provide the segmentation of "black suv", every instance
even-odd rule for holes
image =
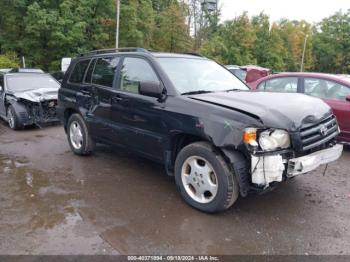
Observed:
[[[313,170],[319,166],[336,160],[341,156],[343,147],[337,144],[335,139],[339,131],[336,119],[327,105],[318,99],[299,94],[288,94],[257,92],[250,91],[247,86],[222,66],[213,61],[195,54],[175,54],[151,52],[143,49],[116,49],[95,51],[80,55],[73,60],[64,78],[59,92],[58,111],[64,125],[72,152],[81,155],[89,155],[94,149],[96,142],[122,146],[153,160],[164,164],[167,174],[173,176],[184,200],[192,206],[206,212],[215,212],[227,209],[234,203],[239,195],[245,196],[250,192],[262,192],[274,187],[277,183],[287,179]]]

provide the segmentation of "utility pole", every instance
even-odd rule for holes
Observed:
[[[304,66],[304,61],[305,57],[306,47],[308,35],[309,34],[305,34],[305,36],[303,50],[301,64],[300,72],[303,72]]]
[[[119,48],[119,35],[120,19],[120,0],[116,0],[116,48]]]

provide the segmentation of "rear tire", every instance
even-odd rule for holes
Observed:
[[[14,107],[11,105],[9,105],[7,111],[7,119],[9,126],[12,130],[18,130],[22,127],[21,126],[17,117]]]
[[[78,155],[82,155],[84,156],[92,154],[95,148],[95,143],[91,137],[89,133],[89,131],[85,123],[85,122],[80,114],[72,114],[69,119],[68,121],[67,128],[67,135],[68,141],[72,151],[76,154]]]
[[[239,188],[238,183],[232,169],[229,166],[220,153],[215,150],[213,146],[206,142],[198,142],[189,145],[182,149],[178,155],[175,164],[175,181],[185,202],[195,208],[208,213],[213,213],[223,211],[227,209],[235,203],[239,195]]]

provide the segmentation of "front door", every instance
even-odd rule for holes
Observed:
[[[162,161],[163,157],[163,153],[164,129],[162,118],[162,109],[165,102],[159,102],[157,98],[148,97],[139,94],[139,86],[141,81],[150,81],[160,83],[159,78],[149,62],[143,58],[135,57],[126,57],[123,61],[117,80],[119,89],[113,94],[112,101],[111,119],[114,123],[116,131],[122,130],[122,141],[125,146],[156,160]]]

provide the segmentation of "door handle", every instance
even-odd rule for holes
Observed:
[[[112,96],[112,102],[117,103],[118,103],[124,100],[124,99],[118,96],[114,96],[113,98]]]

